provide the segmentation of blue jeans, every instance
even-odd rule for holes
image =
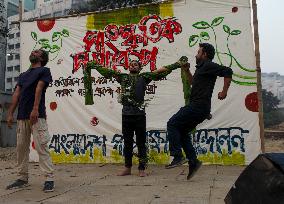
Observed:
[[[189,132],[193,130],[197,125],[201,123],[206,119],[209,114],[208,111],[205,111],[188,106],[184,106],[175,114],[170,118],[167,124],[167,128],[169,144],[170,155],[174,157],[182,157],[182,149],[183,149],[190,164],[194,165],[196,163],[197,159],[196,153],[190,138],[189,136]]]

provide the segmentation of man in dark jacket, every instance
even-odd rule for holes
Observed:
[[[189,172],[187,177],[188,181],[201,166],[201,162],[197,158],[195,150],[189,136],[189,132],[195,129],[197,125],[201,123],[210,116],[211,106],[211,99],[217,76],[224,77],[224,83],[223,90],[218,93],[218,99],[222,100],[226,98],[231,81],[233,72],[230,68],[216,64],[217,63],[212,62],[215,54],[215,49],[211,44],[205,43],[201,43],[196,57],[196,70],[193,77],[189,69],[189,64],[181,67],[187,74],[188,80],[192,85],[189,104],[183,107],[175,114],[170,118],[167,124],[168,137],[169,141],[170,154],[174,157],[172,161],[166,168],[172,168],[183,164],[187,162],[189,163]],[[186,158],[183,157],[182,148],[186,154]]]

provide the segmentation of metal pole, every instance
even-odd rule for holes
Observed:
[[[5,1],[0,1],[0,7],[2,8],[0,14],[0,91],[5,91],[5,77],[6,61],[6,57],[7,41],[6,37],[7,29],[7,0],[3,0]]]
[[[253,20],[254,33],[255,51],[256,62],[257,78],[257,87],[258,99],[259,113],[259,117],[260,135],[261,145],[261,149],[263,153],[265,152],[264,139],[264,127],[263,112],[262,93],[261,74],[260,59],[259,40],[258,24],[257,11],[257,5],[256,0],[252,0]]]

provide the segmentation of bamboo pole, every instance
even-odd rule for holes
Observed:
[[[259,41],[258,23],[257,12],[257,5],[256,0],[252,0],[253,20],[254,33],[255,53],[256,60],[257,80],[257,86],[259,114],[259,119],[260,135],[261,145],[261,149],[263,153],[265,152],[264,139],[264,127],[263,112],[262,93],[261,74],[260,60]]]

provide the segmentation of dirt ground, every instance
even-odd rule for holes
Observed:
[[[274,138],[267,139],[266,137],[265,142],[265,151],[267,152],[271,152],[284,153],[284,138],[282,139],[272,139]]]
[[[207,165],[202,166],[193,179],[187,182],[186,177],[188,169],[187,165],[168,170],[163,167],[165,166],[153,165],[149,166],[149,176],[144,178],[137,177],[137,165],[133,170],[133,175],[124,177],[120,177],[116,176],[117,171],[122,168],[122,165],[116,165],[108,164],[104,165],[94,164],[65,164],[55,165],[56,178],[55,181],[55,191],[51,193],[46,193],[42,192],[42,185],[44,180],[41,174],[38,164],[32,162],[29,166],[30,179],[29,180],[30,186],[24,189],[12,190],[6,190],[5,187],[16,178],[15,159],[15,148],[0,148],[0,204],[6,204],[39,203],[46,204],[69,203],[67,204],[104,203],[109,204],[124,203],[136,204],[145,203],[153,204],[156,203],[168,204],[179,203],[202,204],[215,204],[224,203],[224,199],[237,178],[245,167],[243,166],[229,166]],[[282,139],[266,139],[265,144],[267,152],[284,152],[284,138]]]

